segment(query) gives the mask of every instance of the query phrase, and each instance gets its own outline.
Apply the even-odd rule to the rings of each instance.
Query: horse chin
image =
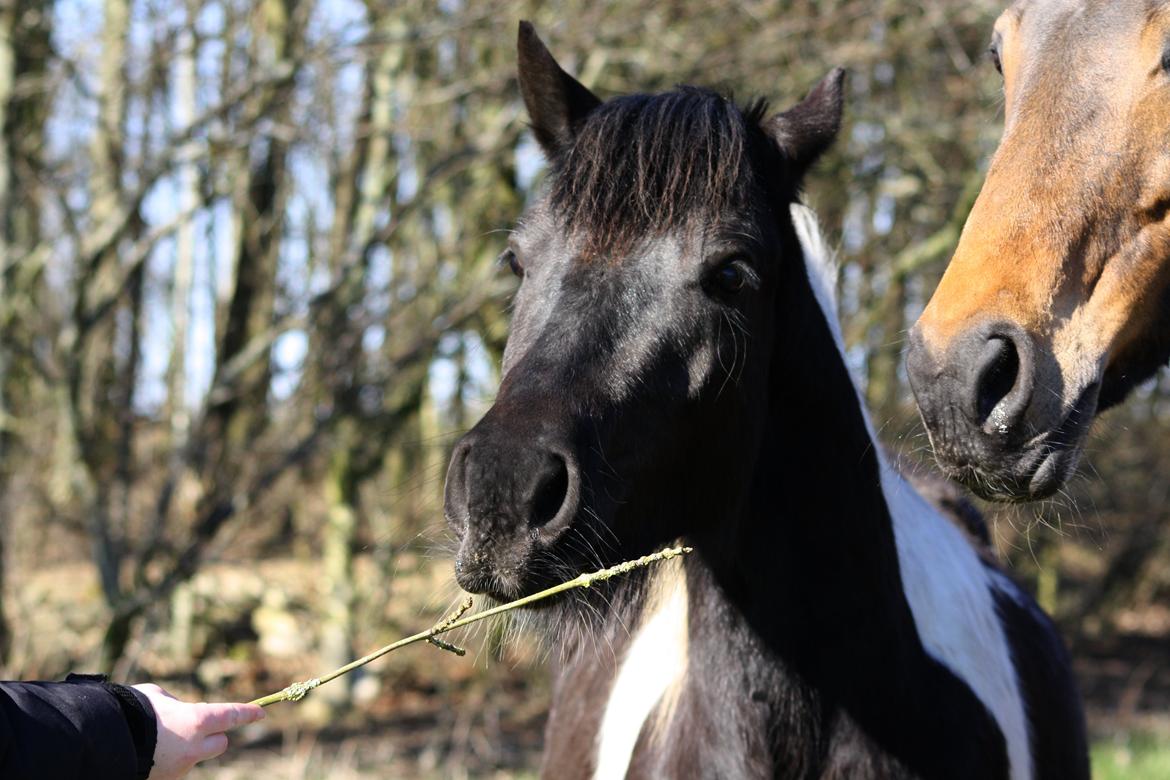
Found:
[[[623,505],[615,515],[614,507],[593,505],[582,508],[555,536],[541,538],[540,528],[510,533],[477,534],[461,538],[454,562],[456,581],[465,591],[501,602],[514,601],[566,582],[584,573],[590,573],[646,555],[671,545],[679,534],[667,530],[666,524],[652,522],[659,517],[646,506]],[[542,609],[564,600],[558,595],[533,604],[534,609]],[[625,527],[626,532],[619,534],[614,527]],[[677,519],[679,513],[671,511],[670,516]]]
[[[1055,450],[1046,454],[1041,458],[1040,463],[1031,477],[1028,484],[1030,499],[1040,499],[1052,496],[1068,479],[1075,469],[1080,457],[1081,449],[1078,447],[1072,450]]]
[[[1006,467],[988,469],[976,466],[965,466],[958,469],[947,469],[948,475],[981,498],[1000,503],[1024,503],[1048,498],[1057,492],[1072,473],[1079,460],[1080,451],[1058,450],[1045,451],[1041,449],[1026,454],[1017,462]]]
[[[456,580],[461,588],[471,594],[482,596],[500,603],[507,603],[538,592],[554,583],[544,583],[531,576],[528,571],[518,571],[514,569],[502,569],[486,568],[469,571],[459,565],[457,560],[456,565]]]
[[[503,602],[511,601],[524,595],[531,568],[529,551],[504,549],[484,544],[472,545],[464,542],[457,553],[454,566],[457,584],[468,593],[485,596]]]
[[[455,557],[455,574],[458,585],[469,593],[483,596],[501,603],[509,602],[534,594],[572,578],[582,566],[564,558],[553,549],[543,550],[528,548],[520,550],[483,546],[471,547],[464,545]],[[553,597],[533,605],[537,610],[551,604],[557,599]]]

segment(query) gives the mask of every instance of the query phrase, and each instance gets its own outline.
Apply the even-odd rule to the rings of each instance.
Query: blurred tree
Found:
[[[40,141],[44,136],[49,107],[45,85],[51,54],[50,44],[52,4],[41,0],[18,0],[0,5],[0,203],[0,332],[5,335],[0,341],[0,597],[4,593],[7,541],[17,508],[8,498],[19,460],[29,453],[19,445],[32,429],[24,422],[31,413],[36,377],[30,350],[31,339],[30,315],[41,295],[45,257],[31,252],[40,240],[41,189],[38,180],[43,168]],[[12,642],[4,601],[0,598],[0,665],[5,662]]]

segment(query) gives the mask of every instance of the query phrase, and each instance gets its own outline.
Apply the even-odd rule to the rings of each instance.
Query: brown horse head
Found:
[[[1020,0],[996,23],[991,52],[1005,82],[1005,130],[949,268],[910,337],[909,375],[938,458],[952,475],[985,497],[1010,500],[1040,498],[1055,492],[1074,469],[1094,414],[1118,401],[1170,358],[1170,0]]]

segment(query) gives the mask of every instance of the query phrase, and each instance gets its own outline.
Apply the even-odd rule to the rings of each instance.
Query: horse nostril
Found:
[[[536,476],[534,489],[532,494],[531,511],[529,522],[531,528],[544,528],[557,518],[569,497],[570,480],[569,473],[565,460],[560,455],[548,454],[540,471]]]
[[[465,532],[469,516],[469,504],[467,470],[467,464],[472,445],[470,437],[464,437],[453,451],[446,478],[444,494],[444,514],[451,529],[458,538],[462,538]]]
[[[949,339],[950,343],[936,354],[929,348],[920,323],[911,331],[905,367],[925,424],[938,451],[947,454],[947,460],[963,461],[980,448],[986,446],[1001,447],[1016,443],[1032,429],[1023,422],[1032,418],[1035,386],[1038,380],[1037,347],[1032,335],[1020,325],[1007,320],[995,320],[971,326]]]
[[[1002,323],[992,330],[991,335],[979,337],[968,347],[974,355],[970,369],[972,397],[968,408],[975,424],[988,434],[1006,435],[1017,425],[1031,403],[1033,380],[1032,348],[1028,335],[1016,326]]]
[[[1019,354],[1013,342],[1004,337],[992,336],[984,345],[977,365],[976,392],[976,405],[977,421],[981,424],[989,419],[997,406],[1009,395],[1016,384],[1020,370]]]

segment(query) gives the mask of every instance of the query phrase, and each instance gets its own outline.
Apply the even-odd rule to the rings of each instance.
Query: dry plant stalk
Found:
[[[299,701],[314,689],[375,660],[393,651],[414,643],[425,641],[445,650],[463,656],[466,650],[436,638],[440,634],[525,606],[576,588],[588,588],[592,585],[646,566],[690,553],[693,548],[681,546],[664,550],[591,573],[584,573],[573,579],[525,597],[465,617],[473,602],[469,596],[456,610],[430,629],[392,643],[320,677],[294,683],[278,692],[255,699],[250,703],[265,706],[284,701]]]

